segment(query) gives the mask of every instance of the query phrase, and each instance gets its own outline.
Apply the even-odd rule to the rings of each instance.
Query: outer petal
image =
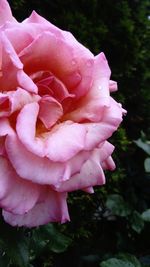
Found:
[[[24,213],[29,211],[34,206],[38,199],[40,190],[39,186],[30,182],[26,181],[22,179],[17,175],[7,159],[0,157],[0,206],[6,210],[17,214],[24,214]]]
[[[109,88],[110,92],[114,92],[118,90],[117,82],[116,81],[110,80],[109,83]]]
[[[83,165],[81,168],[80,172],[74,175],[68,180],[64,182],[63,182],[61,186],[56,188],[57,191],[62,192],[68,192],[94,186],[97,185],[101,185],[105,183],[105,177],[103,171],[99,162],[98,157],[97,159],[91,156]]]
[[[18,85],[28,91],[35,93],[37,92],[37,87],[33,82],[25,73],[23,70],[23,65],[17,55],[13,47],[8,39],[4,33],[2,31],[0,40],[2,43],[2,59],[5,59],[3,60],[2,61],[2,75],[0,78],[0,90],[4,91],[15,90]]]
[[[71,45],[66,41],[60,38],[58,38],[53,34],[47,31],[41,35],[29,46],[20,53],[21,60],[25,66],[26,72],[31,74],[38,71],[43,70],[49,70],[66,85],[68,89],[75,93],[78,98],[86,94],[90,87],[92,82],[92,75],[94,58],[92,54],[87,52],[87,49],[83,54],[83,50],[78,50]]]
[[[101,166],[104,162],[108,161],[114,149],[113,145],[106,141],[100,148],[97,148],[92,151],[90,151],[89,157],[82,165],[80,169],[76,171],[78,172],[71,176],[69,180],[63,182],[57,187],[55,189],[60,192],[67,192],[76,190],[81,189],[88,192],[93,193],[93,190],[90,188],[96,185],[101,185],[105,183],[105,177]],[[112,169],[112,167],[111,163],[109,167]]]
[[[12,136],[7,136],[6,141],[6,148],[9,160],[19,176],[27,180],[29,180],[36,183],[43,184],[55,185],[59,184],[62,180],[68,179],[70,176],[69,170],[67,168],[65,164],[61,163],[55,163],[46,158],[41,158],[35,155],[28,151],[27,150],[21,143],[18,139],[16,135],[10,135]]]
[[[36,206],[31,210],[27,213],[23,215],[15,215],[9,212],[3,211],[3,215],[6,222],[14,226],[21,226],[32,227],[41,225],[45,224],[49,222],[55,222],[55,221],[63,223],[69,220],[69,216],[67,207],[66,200],[67,195],[64,193],[58,193],[49,189],[48,191],[44,193],[45,197],[42,202],[36,204]]]
[[[5,0],[0,0],[0,26],[4,24],[5,22],[10,21],[14,21],[15,19],[13,18],[11,10],[7,1]]]

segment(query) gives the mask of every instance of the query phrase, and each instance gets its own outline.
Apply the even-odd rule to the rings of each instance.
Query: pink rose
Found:
[[[115,166],[111,156],[114,148],[107,140],[118,127],[121,122],[124,111],[118,103],[110,97],[110,91],[118,90],[116,82],[110,80],[110,69],[103,53],[95,56],[86,48],[79,43],[70,33],[59,29],[34,12],[23,23],[18,23],[13,17],[9,6],[6,0],[0,0],[0,159],[0,203],[5,221],[12,225],[33,227],[55,221],[66,222],[69,218],[66,199],[68,192],[81,189],[92,194],[94,185],[101,185],[105,183],[104,169],[114,170]]]

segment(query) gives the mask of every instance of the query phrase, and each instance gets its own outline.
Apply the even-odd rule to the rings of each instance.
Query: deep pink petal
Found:
[[[12,213],[4,211],[3,210],[3,214],[5,221],[13,226],[20,226],[33,227],[45,224],[51,222],[59,222],[63,223],[70,220],[69,217],[67,205],[66,200],[67,194],[65,193],[59,193],[49,189],[45,194],[45,200],[44,198],[42,202],[36,204],[36,206],[31,210],[27,213],[23,215],[16,215]]]
[[[22,179],[17,175],[12,167],[6,158],[2,157],[0,157],[0,206],[6,210],[17,214],[23,214],[27,212],[31,209],[32,209],[35,204],[37,201],[39,196],[40,188],[39,186],[30,182],[26,181]]]
[[[47,129],[48,129],[54,125],[62,116],[63,114],[63,110],[61,104],[52,97],[48,96],[43,96],[39,104],[40,108],[39,113],[39,117]]]
[[[58,185],[62,180],[66,180],[70,177],[70,173],[69,173],[66,165],[62,163],[55,163],[46,158],[41,158],[35,155],[28,151],[27,150],[21,143],[18,139],[16,135],[10,135],[12,136],[7,136],[6,141],[6,148],[9,160],[19,176],[30,181],[41,184]]]

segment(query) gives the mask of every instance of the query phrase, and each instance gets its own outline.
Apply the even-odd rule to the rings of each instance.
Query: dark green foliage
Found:
[[[69,208],[72,222],[64,225],[57,225],[56,230],[51,224],[34,230],[15,229],[5,225],[0,225],[0,234],[1,238],[0,245],[0,266],[11,267],[19,266],[34,267],[99,267],[150,267],[150,184],[149,161],[144,165],[149,147],[150,133],[150,92],[149,88],[150,82],[150,70],[148,65],[150,61],[150,18],[150,4],[149,0],[122,0],[118,1],[112,0],[76,0],[54,0],[10,0],[14,15],[20,21],[28,16],[33,9],[59,27],[72,32],[75,36],[79,40],[95,54],[104,51],[112,70],[112,79],[118,80],[119,92],[113,96],[119,100],[128,111],[127,115],[122,126],[110,141],[117,147],[114,156],[117,168],[113,173],[106,173],[107,181],[104,187],[96,188],[94,196],[80,192],[70,193],[69,202]],[[141,135],[141,130],[148,134]],[[137,139],[136,144],[132,141]]]

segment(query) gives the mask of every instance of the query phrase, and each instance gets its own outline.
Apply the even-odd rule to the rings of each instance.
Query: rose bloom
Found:
[[[114,147],[107,140],[118,127],[121,122],[124,111],[119,103],[110,97],[110,92],[117,90],[117,83],[109,79],[111,72],[103,52],[95,56],[75,39],[72,34],[56,27],[40,16],[34,11],[29,18],[20,23],[13,18],[9,5],[6,0],[0,0],[0,207],[5,221],[14,226],[24,226],[31,227],[53,222],[65,222],[69,220],[68,210],[66,201],[68,191],[82,190],[89,193],[93,193],[93,186],[105,184],[105,176],[103,170],[112,170],[116,167],[111,157]]]

